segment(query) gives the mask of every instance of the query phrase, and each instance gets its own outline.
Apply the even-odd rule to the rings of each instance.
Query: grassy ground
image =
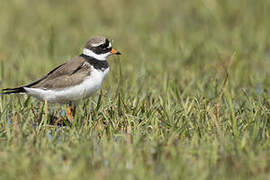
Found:
[[[43,108],[43,104],[23,95],[1,97],[0,108],[0,179],[160,179],[270,179],[270,24],[270,0],[237,0],[216,1],[212,0],[173,0],[169,1],[157,0],[133,0],[81,1],[61,0],[57,1],[11,0],[2,0],[0,7],[0,79],[1,87],[12,87],[37,79],[55,66],[80,53],[86,41],[94,35],[104,35],[113,40],[113,46],[121,51],[123,55],[119,58],[113,57],[109,59],[111,71],[106,78],[102,90],[93,97],[79,104],[75,120],[71,127],[60,128],[46,124],[49,119],[48,114],[53,113],[60,118],[64,116],[64,106],[52,105]]]

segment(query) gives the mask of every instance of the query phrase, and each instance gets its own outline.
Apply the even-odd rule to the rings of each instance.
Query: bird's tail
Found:
[[[3,89],[1,90],[1,94],[8,95],[9,94],[24,93],[27,91],[23,88],[25,87],[17,87],[15,88],[9,88]]]

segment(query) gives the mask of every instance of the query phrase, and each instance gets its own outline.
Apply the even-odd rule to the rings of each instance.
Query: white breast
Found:
[[[52,103],[67,103],[80,100],[88,97],[94,94],[97,90],[101,88],[104,78],[109,71],[109,67],[103,71],[92,68],[91,75],[85,78],[83,82],[82,83],[72,87],[55,90],[34,88],[26,88],[25,86],[25,89],[29,95],[31,95],[39,99],[39,100],[43,100]]]

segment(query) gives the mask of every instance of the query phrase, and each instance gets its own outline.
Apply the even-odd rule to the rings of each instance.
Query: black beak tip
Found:
[[[120,55],[122,54],[118,51],[117,50],[116,55]]]

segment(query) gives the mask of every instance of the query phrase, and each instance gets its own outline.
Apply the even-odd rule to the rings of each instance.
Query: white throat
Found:
[[[104,54],[97,54],[90,50],[91,49],[84,48],[83,50],[83,54],[87,56],[89,56],[101,61],[105,61],[111,54],[111,52],[108,52]]]

